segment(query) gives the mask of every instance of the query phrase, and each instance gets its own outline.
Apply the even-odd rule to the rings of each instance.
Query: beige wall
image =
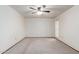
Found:
[[[24,18],[22,16],[9,6],[0,6],[0,53],[4,52],[4,51],[13,45],[17,42],[21,40],[25,35],[24,30]]]
[[[26,36],[29,37],[54,37],[55,33],[55,30],[54,19],[48,18],[27,18],[25,19],[26,25]]]
[[[59,34],[57,34],[57,37],[60,38],[60,40],[64,42],[74,48],[79,51],[79,6],[75,6],[65,12],[61,15],[56,18],[57,21],[58,19],[59,23]],[[58,36],[59,36],[60,37],[58,37]]]

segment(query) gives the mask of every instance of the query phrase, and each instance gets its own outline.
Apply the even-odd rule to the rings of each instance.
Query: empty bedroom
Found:
[[[3,54],[79,54],[79,35],[78,37],[79,33],[79,5],[0,5],[0,53]]]

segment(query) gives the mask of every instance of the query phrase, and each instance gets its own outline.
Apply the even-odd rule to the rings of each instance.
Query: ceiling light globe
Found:
[[[39,11],[38,10],[37,15],[42,15],[42,13],[43,12]]]

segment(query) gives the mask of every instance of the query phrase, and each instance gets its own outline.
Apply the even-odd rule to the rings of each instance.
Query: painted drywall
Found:
[[[4,52],[6,50],[10,47],[12,46],[23,38],[24,38],[25,35],[24,30],[25,32],[24,25],[24,18],[12,8],[11,7],[6,5],[7,6],[0,6],[0,53]]]
[[[55,37],[59,37],[59,22],[56,18],[55,21]]]
[[[79,51],[79,6],[74,6],[68,10],[61,15],[56,18],[56,22],[58,19],[59,23],[59,36],[58,34],[59,38],[58,36],[59,39],[67,44],[75,49]]]
[[[25,19],[26,25],[25,23],[26,29],[26,37],[54,37],[55,34],[55,30],[54,19],[50,18],[27,18]]]

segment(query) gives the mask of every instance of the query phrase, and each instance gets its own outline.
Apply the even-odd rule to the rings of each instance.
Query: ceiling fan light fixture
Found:
[[[40,15],[44,14],[42,13],[44,12],[39,11],[35,14]]]

